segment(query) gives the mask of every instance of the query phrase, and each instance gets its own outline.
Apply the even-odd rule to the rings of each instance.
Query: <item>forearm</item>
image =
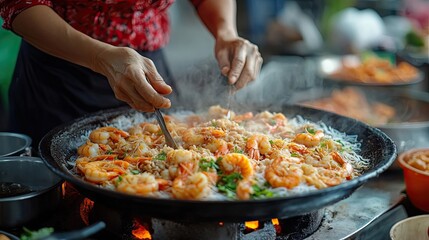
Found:
[[[197,10],[199,16],[208,29],[216,39],[221,38],[227,39],[229,38],[233,38],[238,36],[236,26],[236,4],[234,0],[203,0],[198,7]]]
[[[98,53],[111,46],[109,45],[94,39],[76,30],[67,23],[48,6],[39,5],[27,9],[16,16],[12,24],[12,30],[28,42],[46,53],[85,67],[92,68],[94,59]]]

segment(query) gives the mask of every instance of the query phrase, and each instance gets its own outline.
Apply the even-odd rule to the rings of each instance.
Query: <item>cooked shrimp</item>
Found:
[[[345,172],[342,172],[338,170],[333,170],[322,168],[317,168],[318,172],[318,175],[321,181],[323,181],[326,185],[331,186],[335,186],[341,184],[344,180],[345,182],[345,177],[343,176]]]
[[[347,179],[350,179],[354,171],[352,165],[346,161],[345,160],[338,152],[331,152],[330,155],[334,161],[335,160],[338,164],[340,164],[342,168],[346,171],[347,175]]]
[[[229,149],[228,150],[228,145],[226,141],[222,139],[213,139],[213,140],[208,143],[207,143],[205,147],[211,151],[215,156],[224,155],[228,153]]]
[[[128,131],[131,135],[144,134],[155,134],[160,133],[160,129],[159,125],[147,122],[143,122],[143,123],[138,124],[130,128]]]
[[[238,153],[229,153],[221,158],[219,166],[223,172],[227,174],[236,173],[240,173],[241,175],[244,179],[249,177],[253,175],[254,171],[252,165],[250,161],[245,155]]]
[[[291,142],[288,144],[288,148],[292,154],[294,152],[301,154],[302,155],[306,154],[310,152],[306,146],[304,145],[292,142]]]
[[[270,152],[271,150],[271,145],[269,141],[267,136],[263,135],[252,135],[247,141],[246,145],[246,149],[249,155],[252,159],[259,160],[260,158],[260,154],[266,154]]]
[[[241,122],[245,120],[248,120],[253,118],[253,113],[251,112],[247,112],[243,114],[237,115],[232,118],[231,119],[236,122]]]
[[[101,183],[112,179],[120,175],[125,173],[129,165],[129,163],[125,161],[119,160],[108,161],[102,160],[104,161],[95,161],[87,163],[83,168],[83,172],[87,180],[96,183]]]
[[[252,185],[253,185],[253,181],[246,179],[242,179],[244,180],[239,181],[237,185],[236,192],[238,199],[243,200],[251,199],[250,198],[251,194],[255,193],[254,192]]]
[[[75,164],[76,168],[82,172],[83,174],[84,170],[84,169],[87,163],[96,161],[109,160],[113,160],[117,158],[117,155],[111,154],[113,155],[103,155],[92,157],[81,157],[77,159],[76,158]]]
[[[225,118],[227,115],[229,110],[221,107],[218,105],[214,106],[211,106],[208,111],[208,114],[210,118],[218,119],[223,118]],[[235,113],[232,111],[230,111],[231,117],[232,120],[235,117]]]
[[[150,195],[150,194],[158,191],[159,187],[158,182],[152,174],[148,173],[141,173],[143,174],[135,175],[126,175],[122,177],[122,179],[118,182],[117,189],[118,191],[128,193],[146,196]]]
[[[167,153],[167,162],[170,164],[169,168],[169,172],[171,177],[174,178],[178,176],[190,175],[198,170],[197,157],[197,156],[194,152],[187,150],[180,149],[176,149]]]
[[[302,182],[303,178],[303,171],[300,166],[296,164],[292,164],[287,161],[281,160],[274,160],[267,168],[265,172],[265,179],[269,182],[271,186],[276,187],[283,187],[291,189],[297,186]]]
[[[112,148],[109,146],[104,144],[100,144],[94,143],[88,140],[85,144],[79,147],[77,151],[79,155],[80,156],[93,157],[104,154],[106,152],[111,150]]]
[[[205,136],[201,134],[196,132],[195,128],[191,128],[183,133],[182,138],[183,142],[189,146],[195,145],[198,146],[204,144]]]
[[[316,168],[315,169],[312,165],[306,164],[302,164],[301,167],[302,171],[303,169],[304,176],[303,176],[307,183],[307,184],[312,185],[319,189],[322,189],[327,187],[327,186],[321,179]]]
[[[96,129],[90,133],[89,138],[92,142],[97,143],[105,144],[109,144],[118,142],[121,138],[127,138],[129,135],[129,133],[114,127],[102,127]]]
[[[319,130],[318,130],[313,134],[308,132],[302,133],[297,134],[293,140],[294,142],[305,145],[307,147],[313,147],[319,145],[321,140],[324,136],[324,135],[323,131]]]
[[[198,172],[193,174],[188,177],[180,177],[176,178],[173,182],[172,191],[173,196],[178,199],[186,199],[190,200],[195,199],[202,199],[210,193],[210,186],[209,181],[206,175],[200,172]]]

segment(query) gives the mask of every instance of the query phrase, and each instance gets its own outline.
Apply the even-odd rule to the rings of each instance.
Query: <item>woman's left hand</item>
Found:
[[[234,37],[236,38],[226,39],[220,38],[216,39],[215,50],[215,54],[220,68],[223,75],[227,76],[229,84],[235,85],[236,89],[241,89],[249,83],[257,78],[259,74],[263,60],[257,46],[247,40],[240,37]]]

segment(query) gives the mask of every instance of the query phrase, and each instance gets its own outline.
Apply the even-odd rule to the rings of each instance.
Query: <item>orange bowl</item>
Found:
[[[429,157],[429,148],[420,148],[418,149],[413,149],[406,151],[402,153],[398,156],[398,161],[403,171],[407,194],[412,204],[416,207],[426,212],[429,212],[429,172],[427,168],[426,171],[420,170],[415,167],[411,166],[408,162],[414,154],[423,154]]]

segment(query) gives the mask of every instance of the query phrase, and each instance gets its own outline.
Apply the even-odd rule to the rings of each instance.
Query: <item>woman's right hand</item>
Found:
[[[134,109],[147,112],[153,112],[155,108],[169,108],[171,105],[171,101],[163,96],[172,93],[172,88],[164,82],[163,78],[159,74],[152,60],[144,57],[134,50],[126,47],[121,47],[107,46],[95,56],[92,63],[91,69],[107,77],[110,85],[115,94],[116,98],[127,103]]]

